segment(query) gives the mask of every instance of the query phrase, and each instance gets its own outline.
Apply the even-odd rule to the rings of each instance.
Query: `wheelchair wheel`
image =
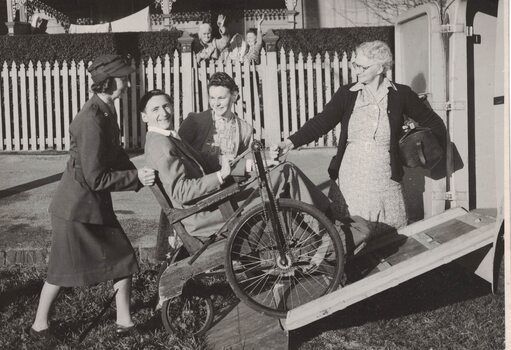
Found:
[[[191,333],[195,336],[203,336],[211,326],[214,318],[214,308],[213,303],[210,297],[194,296],[184,296],[182,295],[174,299],[165,301],[162,307],[161,312],[163,324],[166,330],[170,333],[184,333],[189,334]]]
[[[226,245],[225,267],[227,279],[237,297],[254,309],[270,316],[284,318],[288,311],[334,290],[339,286],[344,268],[344,252],[340,236],[335,227],[322,212],[308,204],[290,199],[278,199],[278,207],[287,247],[285,263],[280,258],[271,224],[268,220],[262,203],[246,212],[239,220],[228,238]]]

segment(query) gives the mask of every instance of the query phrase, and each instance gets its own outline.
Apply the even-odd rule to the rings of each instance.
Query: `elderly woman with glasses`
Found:
[[[391,50],[383,41],[363,42],[357,49],[353,65],[358,82],[340,87],[321,113],[308,121],[295,133],[278,145],[283,153],[319,138],[334,128],[337,124],[341,125],[337,152],[328,169],[331,180],[338,180],[340,192],[336,202],[341,204],[336,216],[340,218],[347,216],[360,216],[370,223],[374,235],[401,227],[407,224],[407,218],[401,184],[403,173],[402,164],[400,159],[398,142],[402,132],[406,115],[424,126],[429,126],[442,145],[445,145],[445,127],[441,118],[425,105],[410,87],[392,82],[387,76],[387,72],[391,69],[393,61]]]

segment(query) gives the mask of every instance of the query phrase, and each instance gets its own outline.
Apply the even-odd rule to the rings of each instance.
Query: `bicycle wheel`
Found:
[[[202,336],[212,326],[214,315],[214,308],[213,303],[210,297],[194,296],[185,296],[181,295],[175,299],[164,301],[161,312],[162,319],[165,329],[170,333],[191,333],[196,336]]]
[[[279,216],[281,220],[287,247],[286,261],[281,261],[271,223],[267,221],[263,203],[251,209],[241,217],[228,238],[226,245],[225,267],[227,279],[237,297],[254,309],[267,315],[281,318],[285,317],[288,311],[334,290],[339,286],[344,267],[344,253],[340,236],[334,226],[321,211],[305,203],[290,199],[278,199]]]

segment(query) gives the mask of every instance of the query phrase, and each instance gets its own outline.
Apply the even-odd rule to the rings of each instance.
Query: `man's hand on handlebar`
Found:
[[[223,179],[227,178],[231,173],[231,162],[233,159],[233,157],[231,156],[227,156],[223,155],[221,158],[221,167],[220,171],[219,171],[222,178]]]

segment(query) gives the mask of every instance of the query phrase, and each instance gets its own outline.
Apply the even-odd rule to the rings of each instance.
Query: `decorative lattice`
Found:
[[[77,18],[76,20],[76,24],[79,25],[90,25],[94,24],[94,22],[92,18]]]
[[[267,20],[282,20],[286,18],[287,14],[287,10],[285,9],[252,9],[248,10],[244,10],[243,13],[245,19],[248,19],[255,20],[260,17],[264,15]]]
[[[171,19],[173,23],[199,22],[210,23],[211,19],[211,12],[206,12],[197,11],[193,12],[187,12],[171,13]],[[163,14],[151,14],[151,22],[155,24],[163,24]]]

